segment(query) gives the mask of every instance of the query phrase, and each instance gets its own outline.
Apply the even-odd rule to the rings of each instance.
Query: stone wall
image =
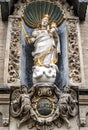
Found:
[[[87,10],[86,17],[85,21],[80,23],[80,29],[81,41],[82,49],[83,57],[83,61],[84,75],[84,80],[85,78],[84,85],[85,83],[84,87],[87,88],[88,88],[88,32],[87,34],[88,30],[88,8]]]
[[[6,43],[7,29],[7,22],[2,22],[1,15],[0,13],[0,87],[3,85],[4,81],[3,77],[4,78],[3,74],[4,76],[4,61],[5,51]]]

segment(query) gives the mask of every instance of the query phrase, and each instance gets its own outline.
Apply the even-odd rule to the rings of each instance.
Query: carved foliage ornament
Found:
[[[21,30],[19,22],[19,19],[17,18],[11,18],[11,29],[10,27],[11,31],[10,29],[11,33],[11,37],[10,46],[9,58],[8,73],[8,83],[14,83],[18,81],[19,81],[19,68],[20,64],[19,66],[20,56],[20,50],[21,46],[20,48],[21,38]]]
[[[78,30],[77,25],[78,27],[77,23],[78,25],[78,19],[73,18],[69,18],[67,21],[67,25],[68,37],[68,54],[69,68],[69,77],[71,82],[76,83],[80,83],[81,81],[81,76],[80,63],[79,50],[79,46],[78,43],[79,45],[78,40],[79,40],[78,37]]]

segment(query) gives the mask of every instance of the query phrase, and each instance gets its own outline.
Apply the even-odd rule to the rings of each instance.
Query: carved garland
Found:
[[[11,18],[11,26],[12,24],[11,32],[11,36],[10,47],[9,58],[8,73],[8,80],[7,78],[8,82],[9,83],[13,83],[19,81],[19,66],[20,56],[20,52],[21,44],[20,46],[21,40],[21,36],[20,38],[21,34],[21,30],[19,22],[19,19],[17,18]]]
[[[78,32],[77,27],[78,19],[72,18],[74,19],[70,18],[67,20],[67,25],[68,37],[67,35],[68,39],[68,53],[69,67],[69,75],[71,82],[76,83],[80,83],[81,81],[81,77],[80,72],[81,74],[80,69],[80,61],[79,54],[79,50],[78,39],[79,41],[78,36]]]

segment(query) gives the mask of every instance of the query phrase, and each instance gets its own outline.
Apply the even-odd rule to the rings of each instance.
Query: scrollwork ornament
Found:
[[[76,108],[77,110],[77,106],[76,104],[77,100],[75,100],[69,90],[68,92],[66,88],[64,91],[60,91],[56,86],[34,86],[30,89],[29,89],[25,86],[23,86],[22,89],[18,89],[13,92],[14,93],[11,95],[15,97],[12,97],[11,106],[11,112],[12,116],[19,119],[19,123],[18,121],[17,126],[19,129],[23,123],[27,121],[29,121],[29,123],[28,128],[32,129],[30,128],[36,127],[37,130],[39,130],[44,127],[44,128],[48,130],[52,130],[52,129],[55,124],[58,128],[62,126],[64,120],[64,122],[66,122],[68,128],[72,127],[71,126],[69,119],[70,115],[71,117],[75,117],[77,113]],[[18,90],[18,95],[16,99],[15,91],[17,93]],[[32,123],[30,122],[32,119]],[[62,122],[60,121],[63,120]]]
[[[11,35],[10,48],[9,57],[8,72],[8,79],[7,80],[8,84],[12,84],[11,83],[13,84],[17,82],[20,82],[19,76],[19,72],[20,60],[20,47],[21,39],[20,34],[21,36],[21,30],[19,22],[19,18],[12,18],[10,19],[11,21],[11,28],[10,32],[11,30]]]

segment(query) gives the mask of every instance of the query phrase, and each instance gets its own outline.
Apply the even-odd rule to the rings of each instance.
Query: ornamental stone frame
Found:
[[[72,127],[68,129],[72,130],[75,128],[75,130],[80,130],[78,129],[84,130],[83,127],[87,128],[86,122],[86,116],[88,112],[87,107],[88,101],[87,103],[88,98],[86,94],[83,92],[85,91],[83,88],[84,82],[85,84],[84,78],[83,61],[82,56],[81,39],[80,34],[79,21],[78,17],[74,17],[73,13],[73,9],[67,4],[67,2],[64,3],[62,2],[63,9],[65,6],[65,9],[64,10],[67,15],[67,35],[68,59],[69,76],[69,80],[68,84],[70,87],[71,85],[74,91],[74,88],[78,97],[76,100],[78,100],[79,103],[76,104],[79,105],[79,112],[77,116],[70,120],[72,126]],[[9,87],[7,88],[9,89],[10,87],[9,93],[11,89],[12,95],[16,89],[20,90],[20,78],[21,72],[20,68],[21,58],[21,27],[20,23],[21,17],[20,19],[20,14],[25,5],[25,3],[19,3],[15,5],[15,8],[14,15],[9,17],[8,24],[7,38],[6,47],[5,61],[4,80],[4,85]],[[7,117],[6,114],[3,122],[4,127],[5,126],[9,125],[10,126],[5,128],[6,130],[10,129],[11,130],[19,130],[17,129],[24,130],[24,129],[26,130],[30,129],[30,127],[35,126],[32,122],[30,124],[32,125],[30,126],[28,122],[27,124],[26,122],[23,127],[17,128],[17,123],[19,120],[12,117],[11,118],[11,113],[10,116],[10,120],[8,115]],[[5,102],[8,107],[5,112],[0,111],[3,114],[8,113],[7,112],[10,106],[9,99],[10,94],[7,94],[4,96],[8,96],[8,101],[7,101]],[[51,124],[53,129],[53,130],[57,130],[56,126],[61,124],[58,124],[56,121],[55,123],[56,127]],[[36,127],[38,130],[41,129],[41,125],[37,124],[36,124]],[[62,128],[58,128],[61,130],[65,129],[66,130],[67,130],[65,123]],[[43,128],[45,130],[45,129],[49,129],[49,124],[48,126]],[[10,125],[9,122],[9,119],[10,121]],[[75,124],[75,126],[73,125],[72,124]],[[2,96],[1,93],[0,96]],[[7,100],[6,97],[5,100]],[[83,100],[86,99],[86,101]],[[32,129],[35,130],[35,128]],[[85,111],[84,109],[85,106]],[[80,120],[79,118],[80,115]],[[80,124],[80,129],[79,127]],[[79,94],[78,92],[79,90]],[[1,105],[0,107],[1,109]],[[6,118],[6,122],[5,120]]]

